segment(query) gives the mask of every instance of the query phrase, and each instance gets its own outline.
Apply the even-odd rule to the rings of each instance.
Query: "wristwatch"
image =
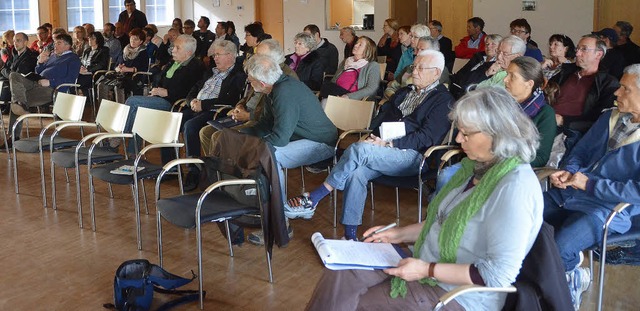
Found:
[[[434,273],[435,267],[437,263],[433,262],[430,262],[429,265],[428,270],[428,274],[427,279],[431,280],[432,281],[436,282],[439,281],[435,278]]]

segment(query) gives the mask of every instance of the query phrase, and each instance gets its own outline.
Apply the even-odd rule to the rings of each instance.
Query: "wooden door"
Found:
[[[284,44],[284,30],[283,7],[283,1],[263,0],[255,0],[256,15],[254,20],[262,22],[265,32],[271,35],[275,39]]]
[[[473,0],[433,0],[428,3],[430,3],[429,14],[429,20],[439,20],[443,25],[443,34],[451,39],[454,46],[456,46],[461,38],[467,36],[466,27],[467,23],[466,21],[473,16]]]
[[[417,16],[417,0],[391,0],[389,4],[390,8],[390,17],[395,18],[398,22],[400,26],[407,25],[412,25],[418,23]]]
[[[353,16],[353,0],[326,0],[329,1],[328,24],[332,27],[338,25],[340,28],[350,26],[354,24],[361,24],[362,20],[354,23]]]
[[[618,21],[626,21],[632,24],[635,29],[631,36],[632,41],[636,42],[640,42],[640,16],[638,13],[640,10],[640,0],[594,0],[595,7],[594,16],[594,30],[596,31],[606,27],[611,28]]]

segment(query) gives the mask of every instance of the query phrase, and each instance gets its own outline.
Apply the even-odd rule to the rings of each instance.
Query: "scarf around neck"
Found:
[[[438,244],[440,251],[440,263],[455,263],[457,259],[457,251],[468,221],[481,209],[502,178],[523,161],[515,157],[511,157],[496,163],[486,172],[470,195],[453,208],[444,222],[438,235]],[[461,162],[462,166],[451,179],[436,196],[430,204],[426,219],[414,247],[414,259],[419,257],[427,235],[436,219],[436,215],[439,207],[444,198],[452,191],[463,185],[473,175],[476,162],[465,158]],[[391,289],[390,296],[396,299],[399,295],[404,298],[407,292],[406,281],[398,277],[394,277],[391,282]],[[437,285],[437,282],[425,278],[418,281],[422,284]]]
[[[355,60],[354,56],[351,56],[345,60],[344,66],[344,70],[353,69],[357,70],[367,65],[369,62],[368,60],[364,59]]]
[[[139,54],[140,52],[145,51],[146,53],[146,46],[145,44],[141,44],[138,48],[132,48],[130,44],[126,45],[123,51],[123,59],[126,61],[135,59]]]
[[[539,88],[534,91],[530,97],[520,104],[525,113],[532,119],[535,117],[546,104],[545,96],[542,90]]]

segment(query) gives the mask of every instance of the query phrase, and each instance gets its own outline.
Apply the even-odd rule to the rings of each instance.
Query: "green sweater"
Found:
[[[542,167],[546,165],[549,159],[553,144],[554,139],[556,135],[557,126],[555,116],[555,112],[551,106],[545,105],[532,120],[540,134],[540,144],[537,150],[535,159],[531,163],[531,167]]]
[[[254,126],[244,129],[242,132],[261,137],[266,141],[277,147],[285,146],[291,141],[306,139],[331,145],[335,145],[337,138],[337,129],[324,112],[317,98],[313,93],[304,83],[283,74],[274,85],[270,93],[266,97],[265,104],[260,119]]]

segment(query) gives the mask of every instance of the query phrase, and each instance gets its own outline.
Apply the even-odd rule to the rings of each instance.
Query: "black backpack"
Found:
[[[192,277],[189,279],[174,275],[166,271],[160,267],[144,259],[135,259],[123,262],[118,268],[114,279],[114,300],[115,304],[105,304],[104,308],[115,309],[121,311],[145,311],[150,310],[154,291],[167,294],[181,295],[181,297],[170,301],[160,306],[157,310],[167,310],[175,306],[187,302],[199,300],[198,290],[175,290],[195,280],[196,276],[192,270]]]

